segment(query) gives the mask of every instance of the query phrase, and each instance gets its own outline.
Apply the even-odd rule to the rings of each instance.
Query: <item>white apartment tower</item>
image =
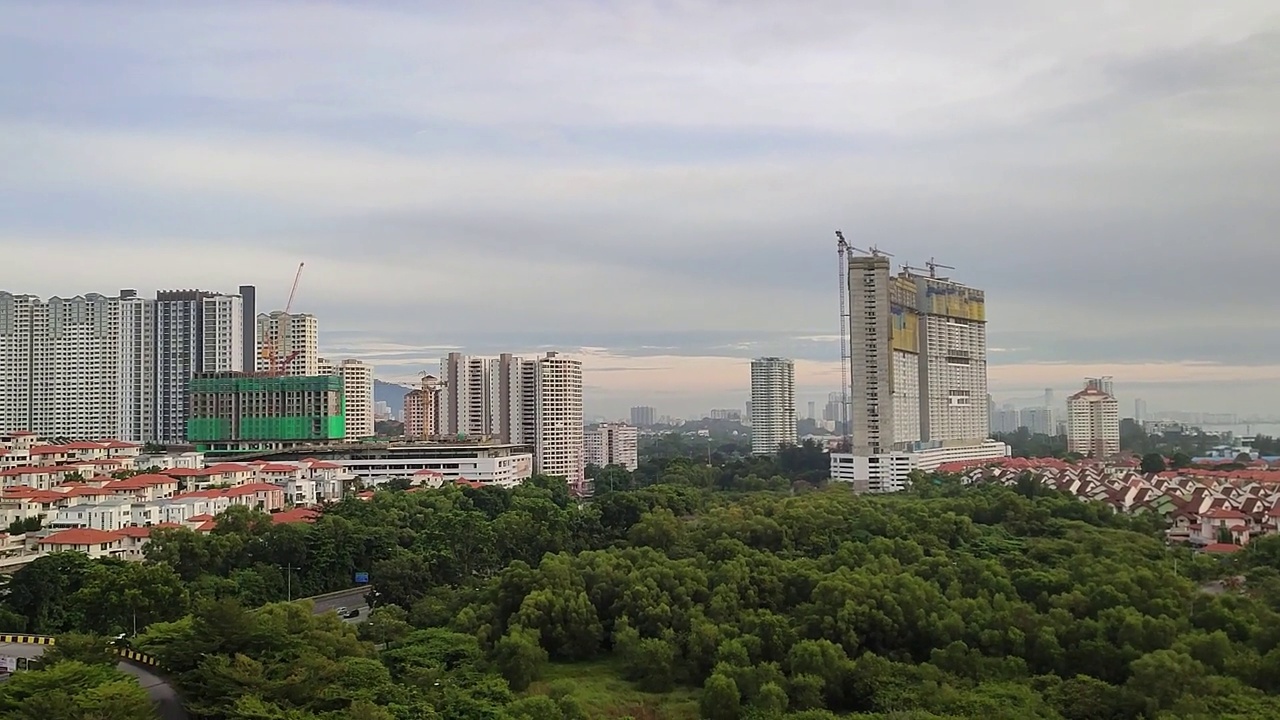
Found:
[[[908,417],[912,414],[909,407],[900,405],[911,395],[894,392],[895,369],[899,370],[898,375],[908,380],[915,374],[917,368],[908,368],[905,362],[916,358],[896,358],[891,341],[894,317],[890,307],[891,282],[889,258],[879,254],[863,256],[850,256],[848,263],[849,331],[851,373],[849,430],[853,454],[863,456],[887,452],[895,446],[899,434],[895,425],[895,410],[903,411]]]
[[[1120,452],[1119,407],[1116,398],[1101,388],[1111,386],[1110,378],[1088,380],[1084,389],[1070,396],[1067,401],[1068,423],[1068,451],[1100,459],[1111,457]]]
[[[751,405],[752,453],[760,455],[777,454],[780,445],[797,443],[794,374],[794,363],[790,359],[775,357],[763,357],[751,361]]]
[[[443,384],[440,407],[439,430],[442,436],[464,436],[477,438],[489,435],[490,408],[488,363],[485,358],[453,352],[441,360],[441,380]]]
[[[118,408],[119,412],[119,432],[114,437],[133,442],[145,442],[156,438],[159,407],[157,394],[159,378],[157,364],[158,358],[156,336],[158,302],[122,293],[120,318],[121,317]],[[183,418],[185,424],[185,403]]]
[[[283,375],[294,376],[314,376],[333,373],[320,371],[318,348],[318,322],[314,315],[275,311],[257,315],[256,344],[258,348],[257,369],[260,373],[272,371],[270,354],[274,351],[275,360]]]
[[[633,472],[638,466],[638,430],[635,426],[622,423],[605,423],[586,429],[584,443],[585,463],[601,467],[617,465]]]
[[[577,494],[583,494],[585,464],[584,451],[582,363],[549,351],[545,356],[536,360],[536,412],[535,471],[541,474],[564,477]]]
[[[440,434],[438,421],[440,413],[442,387],[438,378],[431,375],[423,375],[421,387],[408,393],[404,400],[404,426],[405,436],[410,439],[421,439],[434,438]]]
[[[114,298],[95,293],[69,298],[53,297],[45,301],[33,296],[0,292],[0,424],[0,431],[29,430],[45,437],[79,439],[117,438],[140,441],[151,413],[147,401],[152,397],[154,378],[148,374],[150,301],[137,298],[135,292],[126,290]]]
[[[356,359],[342,360],[335,372],[343,378],[344,413],[345,417],[345,440],[354,441],[375,436],[374,403],[374,387],[373,366]]]
[[[244,370],[244,324],[246,320],[242,298],[238,295],[227,295],[198,290],[158,291],[155,303],[155,405],[154,438],[159,443],[172,444],[185,442],[188,407],[188,385],[194,373],[240,371]]]
[[[916,307],[919,313],[920,380],[920,440],[928,444],[976,445],[989,436],[987,394],[987,355],[984,292],[942,278],[909,275],[916,285]]]
[[[524,415],[525,383],[524,366],[529,362],[504,352],[499,357],[489,360],[488,381],[488,424],[489,434],[503,443],[526,444]]]

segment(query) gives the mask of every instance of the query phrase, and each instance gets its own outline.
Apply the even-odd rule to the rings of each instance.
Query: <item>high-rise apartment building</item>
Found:
[[[648,427],[656,424],[657,418],[657,413],[655,408],[650,406],[638,406],[630,408],[630,417],[631,425],[639,427]]]
[[[612,465],[620,466],[629,471],[634,471],[638,466],[638,431],[635,426],[621,423],[604,423],[590,428],[585,431],[584,443],[585,463],[601,467]]]
[[[790,359],[775,357],[762,357],[751,361],[751,403],[752,453],[762,455],[776,454],[782,445],[794,445],[797,441],[795,402],[794,363]]]
[[[55,437],[93,438],[112,437],[138,442],[183,443],[188,406],[187,384],[194,373],[235,371],[243,368],[245,312],[241,296],[194,290],[158,292],[155,299],[141,298],[134,290],[123,290],[114,298],[97,294],[45,300],[0,292],[0,423]]]
[[[318,336],[318,321],[314,315],[274,311],[270,313],[259,314],[256,319],[256,343],[258,350],[256,369],[260,372],[270,372],[277,368],[283,376],[315,376],[332,374],[332,370],[322,373],[319,365]],[[274,360],[276,368],[270,366]]]
[[[155,418],[154,439],[162,444],[184,443],[189,405],[188,384],[196,373],[237,372],[244,370],[244,323],[246,319],[242,299],[239,295],[226,295],[200,290],[158,291],[155,302]]]
[[[1148,419],[1147,405],[1145,400],[1139,398],[1134,400],[1134,419],[1139,425]]]
[[[1067,401],[1068,427],[1068,451],[1095,458],[1108,458],[1120,452],[1119,412],[1118,403],[1113,395],[1103,390],[1104,387],[1112,387],[1109,377],[1087,380],[1084,389],[1070,396]]]
[[[343,379],[343,409],[345,420],[345,438],[349,441],[359,440],[375,436],[374,401],[374,379],[372,366],[356,359],[345,359],[337,366],[336,373]]]
[[[503,443],[528,444],[525,433],[526,427],[524,412],[526,396],[525,387],[525,366],[528,362],[509,353],[504,353],[488,362],[488,426],[491,435]]]
[[[536,360],[536,415],[535,470],[541,474],[565,477],[574,491],[581,495],[585,490],[585,465],[584,450],[582,365],[580,361],[571,359],[553,351]]]
[[[440,433],[447,436],[466,436],[476,438],[490,435],[490,418],[489,362],[484,358],[453,352],[441,360],[441,379],[444,385],[441,398]]]
[[[159,411],[158,398],[157,302],[121,292],[121,317],[118,409],[120,414],[118,434],[112,436],[134,442],[143,442],[157,438],[157,424]]]
[[[139,298],[135,292],[127,289],[114,298],[92,293],[71,298],[52,297],[46,301],[34,296],[0,292],[0,430],[29,430],[42,436],[81,439],[119,438],[134,441],[147,440],[154,393],[152,326],[153,301]]]
[[[437,437],[440,433],[438,421],[440,413],[442,387],[438,377],[424,374],[420,388],[411,391],[404,397],[404,428],[405,436],[410,439],[425,439]]]
[[[987,358],[984,293],[936,275],[936,265],[926,277],[906,268],[893,276],[888,255],[877,252],[847,255],[847,305],[849,377],[849,436],[851,454],[832,454],[832,476],[866,490],[903,487],[902,467],[931,467],[955,459],[971,460],[1008,454],[1008,446],[987,440],[996,423],[1004,430],[1017,429],[1020,414],[1011,408],[999,418],[992,418],[993,405],[987,391]]]
[[[943,278],[919,275],[906,271],[891,277],[889,258],[882,254],[849,257],[849,354],[851,361],[851,437],[854,454],[874,454],[924,445],[980,443],[989,435],[990,425],[986,375],[987,363],[984,293]]]

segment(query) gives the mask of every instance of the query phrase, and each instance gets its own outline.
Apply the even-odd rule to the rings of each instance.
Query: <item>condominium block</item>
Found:
[[[131,441],[144,440],[155,379],[149,372],[150,354],[149,322],[152,301],[139,298],[133,290],[126,290],[114,298],[95,293],[69,298],[52,297],[46,301],[34,296],[0,292],[0,424],[0,431],[29,430],[43,436],[79,439],[116,438]]]
[[[917,307],[920,314],[920,419],[921,440],[928,443],[979,444],[988,437],[989,425],[987,399],[987,351],[984,292],[941,278],[910,275],[917,287]]]
[[[584,478],[585,466],[582,394],[583,387],[581,362],[562,356],[554,351],[536,360],[536,405],[537,431],[535,446],[535,470],[541,474],[564,477],[579,495],[585,491]]]
[[[854,455],[868,455],[886,452],[894,447],[896,438],[894,419],[895,404],[893,383],[895,360],[892,343],[894,316],[891,310],[890,258],[878,255],[850,256],[848,263],[849,335],[850,378],[849,411],[849,431]],[[901,373],[908,378],[911,373]]]
[[[300,376],[317,376],[322,374],[319,364],[318,339],[318,322],[314,315],[306,314],[291,314],[279,311],[257,315],[256,343],[258,350],[256,369],[260,372],[278,372],[283,375]]]
[[[634,471],[638,466],[638,430],[635,426],[621,423],[605,423],[588,428],[585,432],[584,443],[585,463],[602,467],[613,465],[621,466],[629,471]]]
[[[375,436],[374,403],[374,387],[373,366],[356,359],[346,359],[337,366],[337,373],[343,380],[345,429],[346,440],[359,440]]]
[[[657,418],[657,413],[655,408],[650,406],[638,406],[630,408],[630,417],[631,425],[639,427],[648,427],[656,424]]]
[[[490,418],[489,367],[485,358],[454,352],[441,359],[441,380],[443,384],[439,421],[441,434],[446,436],[479,438],[489,434]]]
[[[440,433],[439,422],[442,387],[438,377],[424,374],[420,388],[411,391],[404,397],[404,432],[407,439],[424,439],[437,437]]]
[[[1111,378],[1089,379],[1082,390],[1070,396],[1067,401],[1068,427],[1068,451],[1091,457],[1102,459],[1111,457],[1120,452],[1119,409],[1118,402],[1115,397],[1102,388],[1112,388]]]
[[[188,383],[196,373],[219,372],[236,372],[244,370],[244,324],[246,320],[242,297],[199,290],[158,291],[155,303],[155,362],[156,384],[154,440],[167,444],[185,442],[186,419],[189,406]]]
[[[524,416],[524,365],[527,361],[508,353],[504,353],[489,361],[488,386],[488,434],[503,443],[526,444]]]
[[[794,374],[794,364],[792,360],[778,357],[764,357],[751,361],[751,423],[752,453],[762,455],[776,454],[782,445],[794,445],[797,441]]]

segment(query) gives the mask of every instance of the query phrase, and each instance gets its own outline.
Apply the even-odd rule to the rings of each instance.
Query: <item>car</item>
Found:
[[[340,617],[346,617],[346,613],[348,612],[348,607],[342,606],[335,609],[335,613]]]
[[[358,618],[360,615],[360,608],[352,608],[340,614],[340,616],[347,619]]]

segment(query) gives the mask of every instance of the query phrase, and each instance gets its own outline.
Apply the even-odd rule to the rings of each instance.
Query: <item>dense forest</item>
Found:
[[[1166,548],[1150,527],[1028,482],[1015,487],[962,487],[946,477],[925,478],[914,491],[893,497],[856,496],[841,487],[815,489],[808,483],[733,475],[687,460],[672,460],[655,473],[624,473],[587,505],[572,499],[561,481],[542,477],[516,490],[455,488],[423,492],[388,491],[331,506],[315,524],[273,525],[265,515],[231,512],[207,536],[179,530],[157,531],[144,564],[126,564],[52,555],[14,574],[0,610],[6,623],[41,632],[140,630],[133,646],[161,659],[197,717],[243,720],[371,719],[774,718],[1242,718],[1280,717],[1280,623],[1280,539],[1258,539],[1227,568],[1214,559]],[[359,629],[280,598],[347,586],[354,571],[371,572],[376,608]],[[1238,571],[1247,575],[1246,591],[1205,592],[1201,582]]]

